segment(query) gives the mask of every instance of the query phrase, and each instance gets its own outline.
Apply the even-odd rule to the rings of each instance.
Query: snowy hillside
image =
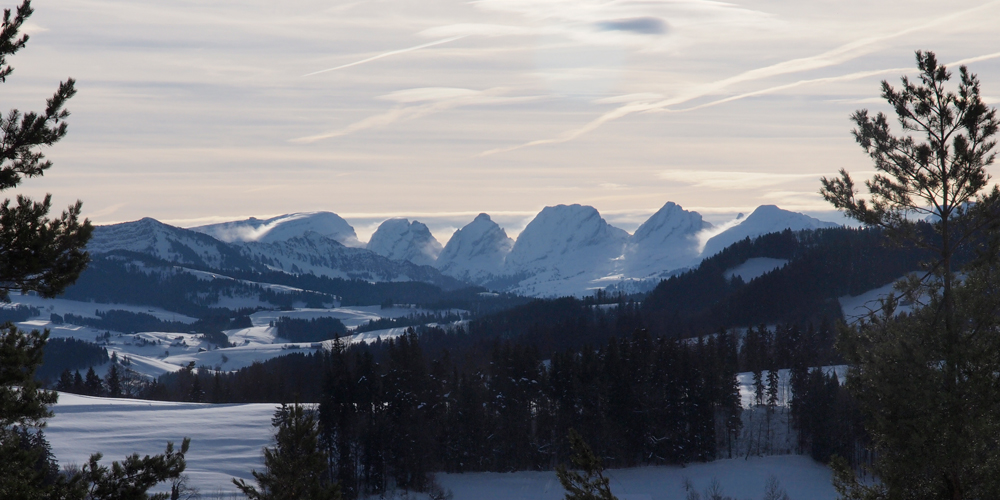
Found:
[[[358,241],[355,230],[348,222],[335,213],[322,211],[287,214],[264,220],[251,217],[245,220],[214,224],[190,228],[191,230],[206,234],[226,243],[239,242],[256,242],[269,243],[288,240],[312,232],[350,247],[360,247],[364,245]]]
[[[704,221],[698,212],[687,211],[672,202],[668,202],[640,226],[631,237],[625,251],[625,275],[631,278],[644,278],[692,265],[697,262],[699,254],[698,233],[713,226],[709,223]]]
[[[87,249],[91,254],[98,254],[121,250],[146,254],[167,261],[181,264],[220,269],[247,268],[252,266],[233,248],[205,234],[168,225],[151,218],[144,218],[137,221],[95,227]]]
[[[204,499],[221,492],[229,495],[236,490],[229,479],[234,477],[252,480],[251,469],[262,469],[261,448],[272,444],[271,420],[276,404],[207,404],[100,398],[61,393],[45,432],[61,465],[83,464],[93,452],[103,452],[106,461],[119,460],[133,453],[142,455],[162,453],[167,440],[179,444],[183,437],[191,437],[186,473],[192,486],[199,489]],[[715,479],[725,494],[737,498],[762,498],[767,477],[774,475],[793,500],[831,500],[836,498],[829,469],[802,455],[776,456],[728,459],[670,467],[664,466],[606,470],[614,495],[623,500],[683,500],[689,497],[684,485],[688,482],[700,493],[708,489]],[[511,473],[436,474],[443,487],[451,491],[455,500],[561,500],[565,495],[553,471],[524,471]],[[428,498],[421,495],[410,495],[415,499]]]
[[[536,296],[579,295],[589,293],[591,289],[603,286],[600,280],[619,271],[623,252],[629,237],[628,233],[607,223],[593,207],[577,205],[559,205],[544,208],[526,227],[520,234],[505,262],[505,273],[514,276],[527,276],[514,289],[520,293]]]
[[[838,227],[838,224],[822,221],[803,214],[784,210],[772,205],[761,205],[738,224],[714,236],[707,241],[701,255],[704,258],[712,256],[732,244],[748,237],[752,238],[769,233],[790,229],[794,231],[834,227]]]
[[[478,215],[472,222],[455,232],[438,257],[435,265],[442,273],[469,282],[478,283],[491,276],[496,276],[502,274],[505,258],[514,245],[514,240],[508,237],[504,229],[494,222],[486,213]]]
[[[396,318],[429,312],[420,309],[368,306],[321,309],[271,310],[259,311],[250,315],[252,327],[225,331],[233,347],[221,347],[203,339],[200,332],[150,332],[127,333],[65,323],[53,323],[50,319],[53,314],[60,316],[71,314],[88,318],[97,318],[96,311],[122,310],[151,315],[161,320],[192,324],[196,319],[154,307],[84,302],[62,299],[46,299],[33,295],[11,294],[12,302],[4,307],[30,306],[40,310],[41,315],[16,324],[26,330],[50,330],[50,338],[70,338],[95,343],[106,348],[110,354],[117,353],[119,359],[128,359],[130,369],[145,376],[154,377],[179,370],[192,361],[198,366],[207,366],[218,370],[231,371],[294,352],[306,352],[329,346],[329,343],[291,342],[277,336],[277,329],[269,325],[282,316],[297,319],[336,318],[350,329],[379,318]],[[374,331],[343,337],[344,343],[372,342],[396,337],[406,332],[404,328]],[[108,364],[97,370],[102,373],[108,369]]]
[[[367,245],[367,249],[390,259],[400,261],[408,261],[418,265],[433,265],[442,250],[442,246],[433,236],[426,225],[417,221],[410,222],[406,219],[388,219],[382,223],[372,235]]]
[[[348,247],[311,231],[301,236],[269,243],[261,242],[248,242],[240,245],[243,254],[247,259],[273,269],[295,274],[310,273],[334,278],[359,279],[372,282],[395,281],[422,281],[449,288],[457,286],[455,280],[442,276],[440,272],[429,266],[424,266],[403,260],[393,260],[366,249]]]

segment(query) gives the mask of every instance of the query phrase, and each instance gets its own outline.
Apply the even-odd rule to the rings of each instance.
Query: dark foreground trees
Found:
[[[936,255],[921,275],[916,275],[897,286],[901,296],[884,300],[881,311],[856,327],[842,329],[838,346],[851,367],[848,382],[863,411],[877,454],[874,470],[881,482],[873,486],[859,485],[841,463],[836,485],[847,498],[1000,498],[1000,284],[1000,270],[997,259],[1000,189],[986,190],[990,180],[985,168],[995,161],[996,111],[982,103],[978,79],[962,67],[956,92],[946,88],[952,74],[930,53],[917,52],[919,82],[903,77],[900,90],[883,81],[882,96],[893,108],[903,132],[895,135],[885,114],[870,117],[866,109],[854,113],[855,138],[870,156],[878,173],[866,183],[868,198],[859,198],[853,181],[845,170],[837,179],[823,179],[822,195],[835,206],[866,225],[882,227],[897,241],[915,244],[930,250]],[[933,222],[936,233],[928,236],[914,230],[917,217]],[[902,301],[917,305],[913,313],[894,315]],[[963,253],[973,262],[957,273],[954,264]]]
[[[0,330],[0,499],[146,499],[148,490],[159,482],[176,477],[184,470],[188,439],[177,451],[168,443],[166,453],[150,457],[132,456],[108,466],[100,464],[101,455],[97,454],[76,474],[61,473],[41,430],[52,413],[48,407],[56,402],[56,393],[41,389],[34,379],[49,332],[23,332],[8,322]],[[0,300],[8,300],[10,290],[33,291],[45,297],[54,297],[75,281],[89,261],[84,248],[92,231],[89,221],[80,219],[82,203],[78,202],[56,218],[49,220],[50,196],[39,203],[19,195],[15,203],[5,199],[0,206]],[[41,176],[51,165],[38,148],[54,144],[65,135],[68,112],[63,106],[75,93],[73,79],[60,84],[42,113],[11,111],[0,119],[0,191],[17,187],[22,179]],[[0,83],[13,72],[6,59],[25,46],[29,36],[19,34],[22,25],[32,13],[30,2],[26,0],[13,12],[5,8],[0,33]],[[165,493],[152,498],[168,498]]]
[[[251,500],[341,500],[340,487],[330,480],[328,473],[328,459],[319,442],[319,428],[311,412],[298,403],[290,406],[282,404],[271,421],[277,429],[274,447],[263,449],[265,470],[261,472],[254,470],[252,474],[258,486],[249,485],[242,479],[233,479],[233,483]]]

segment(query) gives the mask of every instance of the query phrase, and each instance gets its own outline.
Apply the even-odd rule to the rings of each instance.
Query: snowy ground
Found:
[[[272,432],[270,420],[276,406],[269,404],[217,405],[85,397],[63,393],[54,409],[56,416],[49,421],[46,434],[61,465],[83,464],[93,452],[102,451],[106,461],[119,460],[133,453],[142,455],[162,453],[167,440],[179,445],[184,436],[193,439],[187,456],[190,484],[198,488],[204,497],[210,498],[221,492],[228,494],[236,490],[229,481],[233,477],[251,480],[250,469],[261,467],[261,448],[270,444]],[[738,498],[761,498],[767,477],[775,474],[793,500],[823,500],[835,498],[828,469],[806,457],[793,455],[722,460],[679,467],[650,467],[608,470],[613,492],[622,500],[683,500],[685,478],[701,493],[714,479],[718,481],[726,494]],[[453,492],[455,500],[561,500],[564,494],[553,472],[519,472],[511,473],[438,474],[439,483]]]
[[[251,315],[252,327],[225,331],[234,347],[221,348],[204,340],[196,333],[146,332],[130,334],[68,324],[54,325],[50,320],[51,314],[64,315],[68,313],[97,319],[95,312],[116,309],[149,314],[166,321],[193,323],[196,319],[153,307],[105,304],[58,299],[46,299],[36,296],[15,294],[9,307],[20,305],[35,307],[42,311],[40,316],[18,323],[19,327],[28,330],[50,330],[50,338],[72,338],[96,343],[107,348],[108,352],[130,360],[129,368],[141,374],[154,378],[166,373],[179,370],[193,361],[197,367],[205,366],[217,370],[232,371],[293,352],[306,352],[330,346],[330,342],[322,343],[292,343],[277,336],[277,329],[268,325],[281,317],[304,319],[331,317],[341,320],[349,330],[376,319],[405,317],[414,314],[424,314],[431,311],[404,307],[382,308],[378,306],[344,307],[324,309],[298,309],[287,311],[260,311]],[[373,342],[378,339],[386,340],[404,334],[406,328],[393,328],[345,336],[343,342]],[[111,365],[94,368],[103,374]]]
[[[108,304],[60,299],[45,299],[36,294],[22,295],[16,291],[12,291],[10,298],[11,302],[4,307],[15,307],[19,305],[34,307],[42,311],[42,318],[47,320],[52,313],[63,315],[68,313],[89,318],[97,318],[96,310],[105,311],[115,309],[138,313],[146,313],[164,321],[174,321],[191,324],[197,319],[155,307],[120,304]]]
[[[778,456],[723,460],[706,463],[690,464],[685,467],[644,467],[628,469],[614,469],[606,471],[611,480],[612,492],[621,500],[683,500],[688,497],[684,487],[686,480],[702,495],[714,479],[721,485],[724,494],[739,499],[754,499],[763,497],[765,480],[773,474],[785,489],[791,500],[824,500],[837,498],[832,486],[830,469],[804,456],[785,455]],[[563,500],[565,493],[553,472],[517,472],[506,473],[440,474],[437,478],[443,487],[452,491],[455,500]]]

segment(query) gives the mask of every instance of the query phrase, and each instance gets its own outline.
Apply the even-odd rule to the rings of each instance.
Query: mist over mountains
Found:
[[[785,229],[800,230],[838,226],[771,205],[760,206],[749,215],[717,227],[703,220],[701,215],[669,201],[631,234],[608,223],[594,207],[575,204],[545,207],[514,240],[485,212],[454,233],[445,246],[437,241],[423,222],[389,218],[380,225],[367,244],[360,242],[352,225],[333,212],[294,213],[263,220],[255,218],[183,229],[149,219],[97,227],[88,249],[93,255],[119,251],[140,253],[180,265],[223,270],[270,271],[377,282],[421,281],[450,287],[459,282],[536,297],[587,295],[600,288],[640,291],[651,289],[659,280],[689,268],[738,241]]]

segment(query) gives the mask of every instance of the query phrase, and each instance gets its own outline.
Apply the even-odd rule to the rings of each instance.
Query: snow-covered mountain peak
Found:
[[[87,246],[87,250],[94,254],[106,253],[119,250],[140,253],[153,256],[170,262],[221,269],[227,269],[235,267],[245,267],[249,264],[232,248],[208,235],[168,225],[151,218],[147,217],[136,221],[95,227],[92,237]]]
[[[520,282],[517,289],[524,293],[534,295],[558,295],[587,293],[589,289],[600,287],[597,281],[617,272],[626,243],[629,237],[628,233],[607,223],[594,207],[577,205],[560,205],[544,208],[521,232],[505,262],[504,270],[507,275],[531,277]]]
[[[388,219],[381,224],[373,234],[367,245],[367,249],[393,260],[408,261],[420,265],[432,265],[442,250],[442,245],[433,236],[426,225],[417,221],[410,222],[406,219]]]
[[[266,243],[284,241],[301,236],[310,231],[348,246],[355,247],[362,247],[352,226],[345,220],[333,212],[320,211],[287,214],[264,220],[253,217],[240,221],[235,221],[192,228],[192,230],[207,234],[225,242],[248,242],[252,241]]]
[[[638,278],[654,277],[661,273],[691,265],[696,262],[699,252],[699,245],[696,235],[701,231],[712,228],[711,224],[703,220],[699,213],[685,210],[674,202],[668,202],[637,229],[630,240],[626,252],[626,273],[629,277]]]
[[[781,209],[774,205],[761,205],[735,225],[710,238],[701,254],[704,257],[712,256],[732,244],[748,237],[752,238],[769,233],[782,231],[789,228],[794,231],[834,227],[838,227],[838,224],[824,221],[799,213]]]
[[[712,228],[711,224],[703,220],[702,216],[696,212],[685,210],[680,206],[672,202],[667,202],[662,208],[655,213],[636,230],[632,237],[632,242],[637,243],[649,241],[659,243],[680,238],[687,238],[701,230]]]
[[[471,222],[454,233],[438,257],[435,266],[445,274],[468,281],[478,282],[501,273],[506,255],[510,252],[514,242],[499,225],[494,222],[488,214],[481,213]]]

